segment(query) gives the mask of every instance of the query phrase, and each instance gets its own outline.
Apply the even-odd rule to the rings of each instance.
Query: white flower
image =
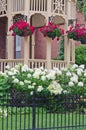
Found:
[[[41,70],[40,69],[36,69],[34,73],[33,72],[33,77],[39,79],[39,77],[41,74]]]
[[[74,84],[71,80],[69,83],[69,86],[74,86]]]
[[[10,71],[9,70],[8,75],[10,75],[10,76],[14,75],[14,73]]]
[[[28,75],[27,73],[27,77],[30,78],[31,76],[30,72]]]
[[[23,80],[25,81],[23,82],[28,84],[30,82],[27,80]]]
[[[83,87],[83,82],[78,82],[78,86]]]
[[[77,69],[77,74],[80,75],[82,75],[83,70],[80,68]]]
[[[70,81],[77,83],[78,83],[78,77],[79,76],[75,75],[69,79],[72,80]]]
[[[55,76],[56,72],[52,70],[51,70],[47,76],[45,76],[49,79],[50,79],[54,80],[55,78]]]
[[[24,64],[24,66],[22,66],[22,72],[24,72],[28,71],[28,66]]]
[[[62,67],[61,70],[62,71],[67,71],[67,68]]]
[[[33,86],[37,85],[35,84],[37,83],[32,83]]]
[[[69,92],[66,90],[64,90],[63,93],[66,94]]]
[[[86,71],[84,74],[85,78],[86,76]]]
[[[29,79],[28,83],[31,84],[31,81]]]
[[[34,86],[30,85],[28,85],[28,89],[34,89]]]
[[[19,72],[17,69],[13,68],[11,68],[11,71],[15,74]]]
[[[53,82],[48,86],[48,90],[49,90],[51,94],[56,94],[54,95],[61,94],[63,90],[61,86],[59,85],[61,84],[59,84],[55,81]]]
[[[73,70],[74,69],[78,68],[78,66],[79,65],[75,64],[73,65],[72,66]]]
[[[44,69],[42,65],[39,69],[41,69],[43,72]]]
[[[16,77],[13,81],[13,83],[18,83],[19,81]]]
[[[33,95],[33,91],[32,92],[31,90],[30,95]]]
[[[45,76],[41,76],[41,80],[44,81],[46,80],[46,77]]]
[[[70,76],[69,77],[71,76],[71,72],[68,71],[66,74],[66,76]]]
[[[9,77],[8,76],[6,73],[2,72],[0,72],[1,75],[5,77]]]
[[[78,67],[84,69],[85,67],[85,65],[81,65]]]
[[[63,73],[57,68],[52,69],[56,71],[55,72],[59,75],[61,75]]]
[[[22,86],[25,84],[23,83],[25,82],[21,81],[18,83]]]
[[[42,86],[38,86],[38,87],[37,91],[40,92],[44,89],[43,88]]]
[[[15,79],[15,76],[12,76],[12,79]]]
[[[3,118],[7,117],[7,110],[3,109],[0,108],[0,117]]]
[[[8,65],[4,68],[9,69],[10,69],[10,66]]]

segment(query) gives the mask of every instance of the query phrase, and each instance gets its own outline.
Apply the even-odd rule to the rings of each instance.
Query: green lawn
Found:
[[[36,127],[39,128],[46,128],[47,125],[47,128],[56,127],[58,126],[58,129],[57,128],[55,129],[46,129],[48,130],[86,130],[85,126],[83,129],[83,127],[79,128],[60,128],[62,125],[62,127],[66,126],[70,126],[74,125],[75,126],[80,124],[83,125],[81,124],[86,124],[86,115],[82,114],[79,114],[75,112],[73,113],[68,113],[68,112],[64,114],[63,112],[63,114],[53,113],[50,114],[49,112],[44,109],[46,108],[37,108],[36,111]],[[8,116],[4,118],[0,118],[0,130],[28,130],[32,128],[32,116],[33,118],[32,112],[32,108],[11,108],[9,107],[7,111],[8,115],[7,113]]]

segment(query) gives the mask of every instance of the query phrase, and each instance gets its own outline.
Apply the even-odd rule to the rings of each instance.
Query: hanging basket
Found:
[[[81,44],[86,44],[86,39],[82,39],[84,40],[81,40]]]

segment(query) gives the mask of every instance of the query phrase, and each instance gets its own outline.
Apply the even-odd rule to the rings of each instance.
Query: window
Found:
[[[21,58],[21,37],[20,36],[16,36],[16,45],[15,52],[16,50],[15,58],[18,59],[16,58]]]

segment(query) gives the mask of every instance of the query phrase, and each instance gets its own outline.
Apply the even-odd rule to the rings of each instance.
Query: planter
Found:
[[[81,40],[81,44],[86,44],[86,39],[82,39],[84,40]]]

